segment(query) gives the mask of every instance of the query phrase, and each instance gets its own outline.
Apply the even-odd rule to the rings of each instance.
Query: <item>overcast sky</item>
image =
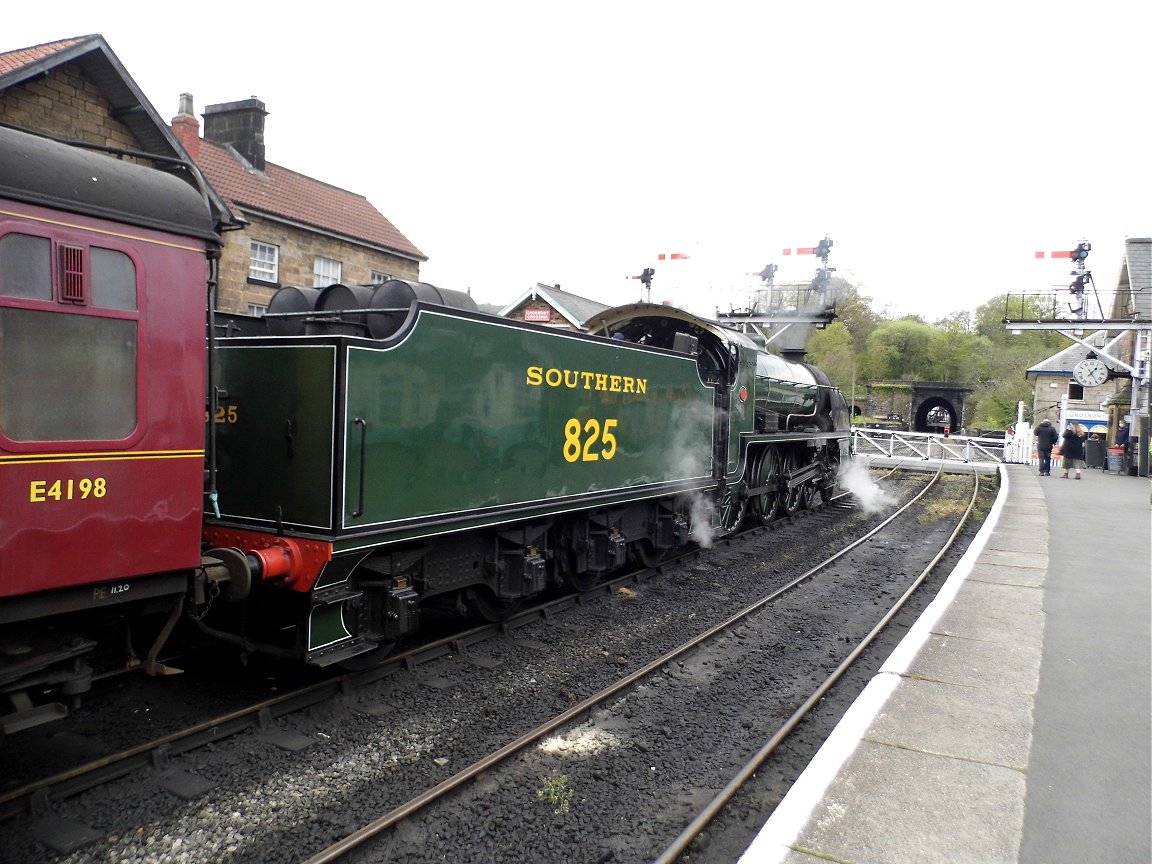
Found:
[[[808,280],[816,259],[782,255],[782,249],[813,246],[827,234],[835,243],[829,263],[890,314],[917,314],[931,320],[1006,292],[1039,292],[1070,283],[1068,262],[1033,255],[1093,243],[1089,266],[1101,290],[1115,286],[1126,236],[1152,236],[1152,182],[1149,45],[1152,4],[1132,2],[732,2],[434,2],[201,4],[181,14],[149,6],[59,1],[43,8],[23,3],[5,11],[0,52],[92,32],[101,34],[165,121],[176,115],[180,92],[193,93],[198,116],[206,105],[255,97],[265,102],[267,159],[277,164],[364,195],[428,256],[421,278],[443,288],[471,289],[478,302],[505,304],[538,281],[612,305],[640,299],[639,271],[656,266],[652,300],[671,300],[703,314],[744,304],[765,264],[779,264],[777,282]],[[660,264],[659,253],[689,253],[689,260]]]

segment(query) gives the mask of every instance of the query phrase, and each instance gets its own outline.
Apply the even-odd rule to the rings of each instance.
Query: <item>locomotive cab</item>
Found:
[[[671,307],[648,304],[635,304],[603,312],[586,324],[592,332],[677,350],[676,344],[690,338],[702,382],[716,389],[717,440],[716,463],[725,467],[716,473],[719,528],[729,531],[750,514],[763,523],[807,506],[817,498],[830,499],[841,460],[848,457],[849,423],[846,399],[821,370],[804,362],[802,352],[777,355],[766,350],[762,335],[750,335]]]

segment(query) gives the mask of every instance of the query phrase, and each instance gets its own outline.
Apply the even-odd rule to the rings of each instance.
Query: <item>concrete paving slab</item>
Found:
[[[1044,629],[1043,593],[1039,588],[989,582],[967,581],[958,594],[957,599],[943,614],[933,629],[935,633],[997,643],[1006,642],[1024,642],[1040,654]]]
[[[992,642],[939,634],[934,634],[912,664],[909,673],[915,677],[972,687],[990,687],[1013,693],[1033,694],[1036,690],[1041,656],[1040,647],[1009,642]]]
[[[1028,552],[1037,557],[1046,556],[1048,532],[1048,519],[1042,515],[1030,515],[1014,518],[1011,525],[999,526],[992,531],[986,548],[1006,551]]]
[[[864,741],[827,791],[824,809],[803,829],[791,848],[824,856],[826,860],[871,864],[1016,864],[1023,818],[1024,774],[1012,769],[941,756],[934,756]]]
[[[990,564],[1000,564],[1025,568],[1043,569],[1047,562],[1040,559],[1033,546],[1033,550],[1025,550],[1009,551],[992,548],[987,548],[981,556],[981,561]]]
[[[796,850],[792,850],[787,853],[786,857],[782,859],[782,864],[828,864],[829,860],[826,856],[818,856],[809,854]]]
[[[897,689],[866,735],[868,740],[901,748],[1006,767],[1022,771],[1027,767],[1033,721],[1033,699],[1030,695],[907,679]]]
[[[972,569],[968,582],[983,582],[1037,588],[1043,586],[1046,575],[1046,570],[1037,568],[977,563]]]
[[[1006,507],[1000,515],[1001,523],[993,525],[991,537],[987,539],[989,545],[999,544],[1004,538],[1009,537],[1031,542],[1031,546],[1024,546],[1029,550],[1036,551],[1034,540],[1037,534],[1044,535],[1048,532],[1048,518],[1042,502],[1037,505],[1017,509]]]

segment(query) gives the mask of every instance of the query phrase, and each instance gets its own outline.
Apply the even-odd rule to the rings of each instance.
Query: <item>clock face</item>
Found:
[[[1098,359],[1085,359],[1074,368],[1073,373],[1075,380],[1083,386],[1097,386],[1104,383],[1108,377],[1108,367]]]

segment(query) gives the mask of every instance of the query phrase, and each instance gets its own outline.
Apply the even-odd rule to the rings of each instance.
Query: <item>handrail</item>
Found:
[[[360,426],[360,456],[359,479],[359,489],[357,509],[351,514],[354,519],[363,515],[365,506],[366,466],[367,454],[367,423],[363,418],[355,417],[354,424]]]

